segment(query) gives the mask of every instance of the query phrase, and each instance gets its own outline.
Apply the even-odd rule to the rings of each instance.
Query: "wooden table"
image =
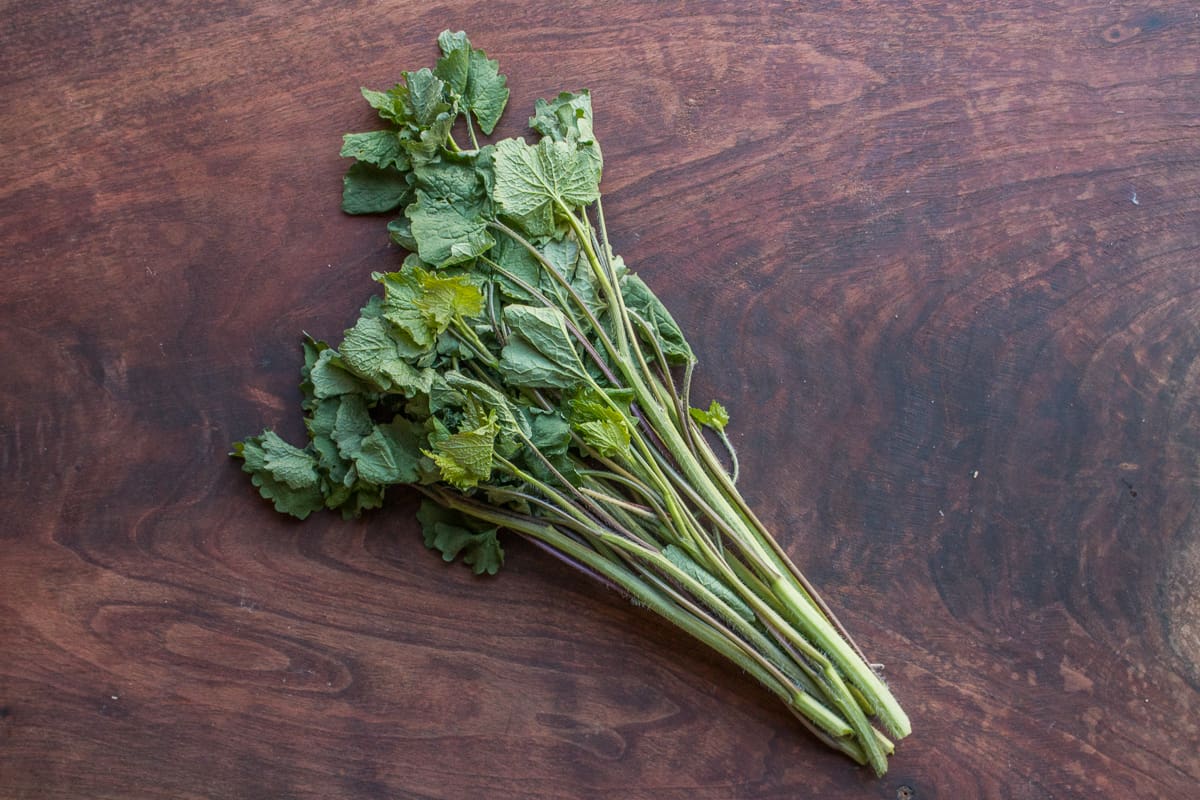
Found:
[[[0,798],[950,798],[1200,797],[1200,15],[1194,3],[633,3],[122,3],[82,1],[7,4],[0,21],[0,240],[3,256],[0,416]],[[270,424],[300,439],[296,385],[301,331],[336,340],[372,288],[369,273],[399,263],[377,220],[339,214],[340,134],[373,126],[357,87],[389,87],[405,70],[431,63],[442,28],[465,29],[509,74],[513,100],[500,134],[520,134],[535,97],[590,86],[606,157],[606,211],[616,246],[677,314],[702,360],[695,395],[728,403],[748,498],[878,662],[916,725],[881,781],[816,744],[767,693],[697,644],[519,541],[509,540],[507,568],[490,580],[442,563],[422,547],[408,493],[358,523],[321,515],[299,525],[273,514],[226,455],[230,442]]]

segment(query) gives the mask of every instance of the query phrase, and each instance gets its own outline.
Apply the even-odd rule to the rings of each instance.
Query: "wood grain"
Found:
[[[0,239],[5,262],[0,300],[0,503],[0,798],[920,798],[1184,798],[1200,793],[1200,202],[1200,14],[1190,2],[753,2],[139,3],[9,2],[0,16]],[[729,404],[748,497],[888,676],[916,726],[881,781],[817,746],[768,695],[699,646],[517,541],[500,576],[480,581],[423,550],[406,494],[361,523],[323,517],[292,525],[261,502],[225,454],[229,442],[271,424],[299,438],[295,385],[300,331],[335,339],[371,289],[369,273],[396,263],[377,222],[339,214],[340,133],[372,124],[356,93],[431,60],[438,30],[465,28],[508,72],[514,96],[499,134],[518,134],[535,97],[590,86],[606,155],[606,212],[617,247],[678,315],[703,362],[695,395]]]

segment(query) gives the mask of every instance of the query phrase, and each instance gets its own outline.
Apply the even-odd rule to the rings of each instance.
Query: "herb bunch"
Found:
[[[909,722],[899,705],[807,581],[736,490],[737,462],[724,429],[730,417],[719,403],[693,408],[689,392],[696,359],[683,333],[658,298],[609,246],[599,188],[603,164],[587,90],[538,101],[530,123],[536,142],[514,137],[481,145],[476,130],[491,135],[509,97],[504,76],[463,34],[445,31],[435,68],[403,73],[403,82],[386,91],[362,91],[387,127],[345,136],[341,155],[356,159],[345,177],[342,208],[352,214],[393,212],[389,236],[410,253],[397,271],[374,274],[383,291],[370,299],[338,347],[305,337],[301,389],[309,442],[296,448],[270,430],[234,445],[233,453],[274,508],[302,519],[321,508],[336,509],[349,519],[382,504],[387,486],[409,484],[425,496],[418,513],[426,545],[480,573],[494,574],[504,561],[499,532],[516,533],[647,607],[730,659],[776,695],[821,740],[883,775],[893,744],[871,721],[872,716],[895,738],[909,734]],[[456,123],[470,142],[455,141]]]

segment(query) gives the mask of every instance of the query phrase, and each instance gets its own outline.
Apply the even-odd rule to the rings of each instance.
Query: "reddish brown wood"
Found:
[[[0,301],[0,500],[0,797],[7,798],[910,798],[1188,798],[1200,792],[1200,271],[1200,18],[1192,2],[455,3],[79,3],[7,3],[0,54],[0,239],[6,259]],[[728,402],[748,497],[889,677],[916,726],[882,781],[818,747],[766,693],[685,637],[517,542],[500,577],[482,581],[427,554],[416,534],[411,497],[357,524],[326,517],[295,525],[272,514],[225,455],[229,442],[270,423],[299,436],[295,386],[300,330],[335,339],[370,290],[369,272],[396,263],[377,222],[339,215],[340,133],[371,124],[356,87],[389,85],[402,70],[429,62],[441,28],[465,28],[511,75],[512,110],[499,132],[519,133],[534,98],[566,88],[591,87],[606,155],[606,213],[618,247],[679,316],[703,361],[695,394]]]

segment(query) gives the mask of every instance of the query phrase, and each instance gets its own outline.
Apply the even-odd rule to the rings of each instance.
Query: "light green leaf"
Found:
[[[459,489],[469,489],[488,479],[492,472],[495,439],[498,432],[498,425],[493,418],[480,427],[455,433],[435,443],[432,450],[422,451],[434,460],[441,472],[444,480]]]
[[[403,86],[398,85],[391,90],[384,92],[368,89],[364,87],[360,89],[362,96],[366,99],[370,106],[376,110],[381,118],[402,126],[406,123],[405,100],[407,89]]]
[[[569,402],[569,419],[571,426],[589,446],[605,457],[617,457],[629,455],[631,436],[634,421],[628,415],[627,406],[623,411],[617,403],[611,403],[592,389],[574,396]]]
[[[474,401],[484,414],[491,414],[498,423],[500,434],[511,439],[518,439],[523,432],[510,401],[503,394],[487,384],[457,372],[446,372],[445,377],[447,385],[451,388]]]
[[[438,333],[423,313],[418,301],[422,291],[412,269],[399,271],[377,276],[385,288],[385,296],[382,309],[384,318],[393,325],[401,344],[402,354],[407,354],[405,349],[410,343],[415,355],[431,351],[435,344]]]
[[[416,299],[417,306],[436,333],[445,331],[454,317],[471,318],[481,314],[484,306],[484,297],[479,288],[464,276],[455,276],[445,277],[427,272],[418,268],[413,270],[421,290],[420,294]]]
[[[719,432],[723,431],[730,419],[727,411],[718,401],[712,400],[707,411],[696,408],[689,408],[690,416],[698,423]]]

